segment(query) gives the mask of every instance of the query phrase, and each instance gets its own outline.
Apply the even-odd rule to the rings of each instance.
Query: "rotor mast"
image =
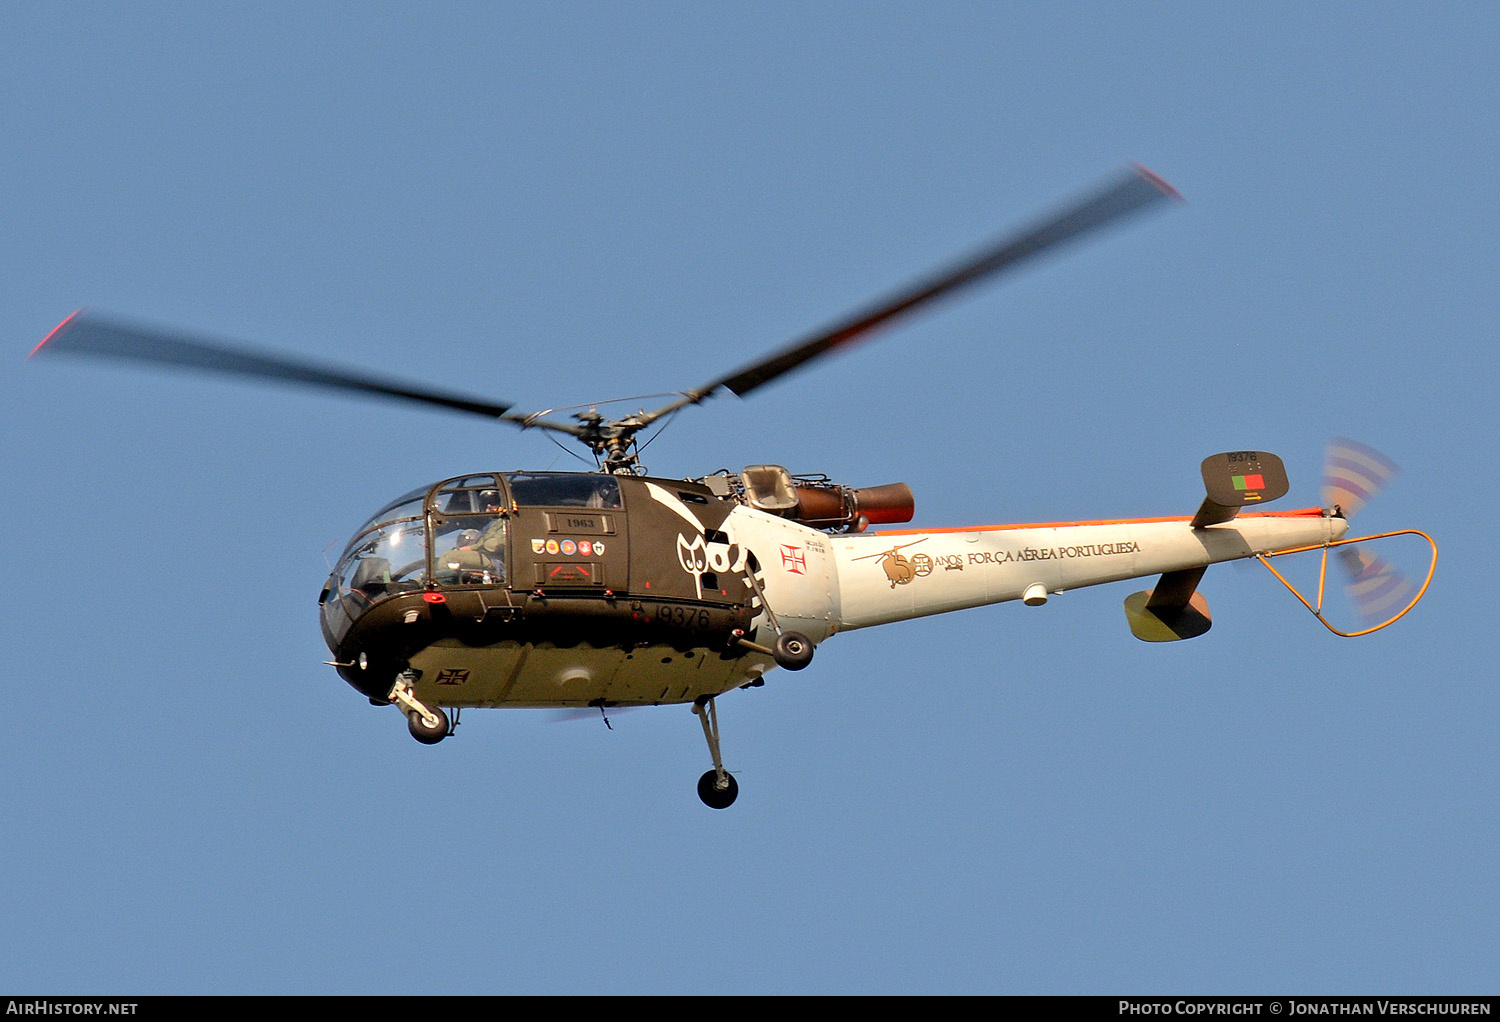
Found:
[[[620,420],[606,420],[598,411],[591,409],[573,416],[579,421],[581,428],[577,435],[579,440],[591,449],[604,472],[611,474],[644,474],[644,467],[640,465],[636,449],[635,434],[649,422],[636,422],[638,416],[630,416]]]

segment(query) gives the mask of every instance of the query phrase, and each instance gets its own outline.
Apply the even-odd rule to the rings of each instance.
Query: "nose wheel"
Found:
[[[412,689],[412,677],[404,672],[396,678],[388,698],[389,702],[398,705],[406,714],[411,735],[419,742],[429,745],[437,744],[451,733],[452,727],[447,716],[439,706],[428,706],[417,699]]]
[[[716,710],[713,696],[702,696],[693,703],[693,712],[699,716],[710,751],[714,767],[702,775],[697,787],[699,798],[711,809],[726,809],[737,799],[738,786],[734,777],[722,766]]]
[[[410,733],[418,742],[429,745],[438,743],[450,734],[451,730],[450,722],[442,709],[438,707],[430,707],[425,716],[423,712],[415,709],[408,711],[408,724]]]

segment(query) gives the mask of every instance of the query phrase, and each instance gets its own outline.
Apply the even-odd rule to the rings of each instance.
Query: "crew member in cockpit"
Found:
[[[502,584],[505,580],[505,557],[506,519],[497,516],[483,531],[471,528],[463,530],[457,534],[455,547],[436,557],[436,577],[439,584]]]

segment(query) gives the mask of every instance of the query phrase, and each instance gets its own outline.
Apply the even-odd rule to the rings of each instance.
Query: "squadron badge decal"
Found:
[[[855,560],[880,558],[880,565],[890,583],[892,590],[898,585],[910,584],[914,577],[927,575],[932,569],[932,560],[924,555],[918,555],[921,559],[920,565],[902,555],[899,551],[926,541],[925,537],[913,542],[896,546],[886,551],[857,558]]]

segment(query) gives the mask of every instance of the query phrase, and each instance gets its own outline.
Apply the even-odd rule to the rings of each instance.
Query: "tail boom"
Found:
[[[928,531],[893,531],[837,537],[831,542],[838,575],[838,629],[847,630],[1024,598],[1029,603],[1044,602],[1047,594],[1133,578],[1188,571],[1217,563],[1329,542],[1343,537],[1348,524],[1317,507],[1294,511],[1242,514],[1222,523],[1196,527],[1191,517],[971,527]]]

